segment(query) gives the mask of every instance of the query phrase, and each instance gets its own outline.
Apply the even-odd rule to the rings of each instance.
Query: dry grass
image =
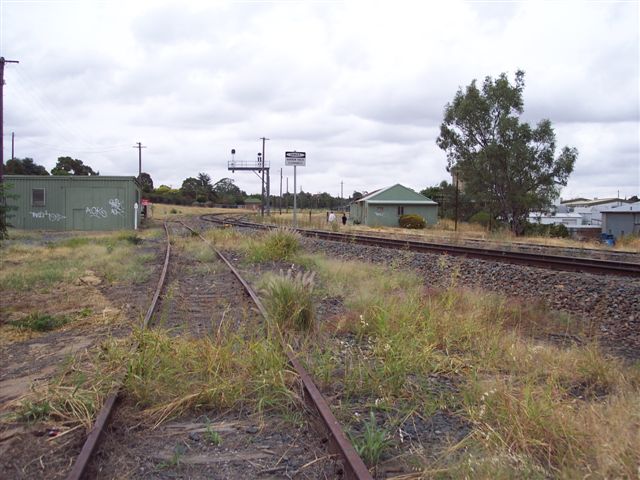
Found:
[[[339,381],[344,386],[341,419],[352,418],[347,398],[357,398],[356,407],[364,401],[392,410],[428,412],[443,408],[455,411],[473,425],[473,432],[456,455],[444,456],[435,461],[431,458],[416,456],[425,477],[519,478],[523,477],[592,478],[634,478],[640,461],[640,370],[606,356],[594,343],[564,348],[535,340],[531,334],[557,329],[564,334],[571,324],[543,309],[539,311],[493,294],[458,289],[453,278],[451,288],[425,291],[418,278],[409,273],[370,265],[318,260],[321,286],[328,295],[342,294],[349,312],[330,327],[335,331],[351,333],[361,340],[358,347],[346,349],[340,357],[323,355],[319,350],[309,353],[315,376],[327,382],[327,388]],[[437,394],[419,380],[433,374],[445,375],[462,380],[459,392],[448,395]]]

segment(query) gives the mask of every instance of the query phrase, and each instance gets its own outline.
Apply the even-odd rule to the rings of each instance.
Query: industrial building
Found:
[[[640,235],[640,202],[613,207],[601,212],[602,216],[602,233],[613,235],[616,239],[626,235]]]
[[[356,224],[361,224],[371,226],[385,226],[398,227],[399,216],[406,214],[415,214],[421,216],[429,226],[437,223],[437,212],[438,204],[432,200],[400,184],[399,184],[372,192],[353,202],[350,207],[350,221]]]
[[[10,189],[7,204],[14,207],[9,213],[9,222],[14,228],[32,230],[110,230],[133,229],[139,224],[141,211],[139,207],[141,195],[140,187],[135,177],[103,176],[48,176],[26,175],[8,175],[3,178]]]

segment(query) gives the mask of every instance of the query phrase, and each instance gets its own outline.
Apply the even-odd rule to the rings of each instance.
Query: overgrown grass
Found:
[[[229,332],[217,338],[190,339],[174,338],[161,331],[140,331],[135,334],[141,348],[127,360],[129,373],[126,383],[126,389],[145,411],[148,418],[157,423],[186,412],[202,409],[226,409],[230,408],[249,409],[257,412],[271,410],[286,412],[298,401],[291,389],[293,379],[285,375],[286,358],[275,344],[264,339]],[[128,357],[127,352],[121,351],[122,358]]]
[[[263,294],[270,321],[274,322],[281,332],[305,332],[311,330],[314,326],[314,301],[313,297],[314,273],[300,273],[294,274],[290,271],[285,275],[272,276],[268,279],[263,289]]]
[[[143,282],[147,280],[151,272],[146,264],[155,256],[150,253],[140,253],[138,249],[142,240],[139,234],[131,232],[115,232],[108,234],[99,234],[67,238],[44,245],[34,245],[15,242],[11,245],[3,246],[0,264],[0,288],[19,291],[46,288],[61,282],[70,282],[82,275],[89,269],[110,282]]]
[[[325,260],[316,261],[320,280],[319,294],[342,296],[348,312],[328,327],[335,333],[352,335],[357,341],[356,345],[343,344],[340,336],[330,349],[340,354],[325,355],[326,344],[308,354],[315,379],[326,382],[328,390],[341,384],[342,407],[338,412],[339,417],[348,421],[362,404],[377,405],[399,412],[432,412],[438,408],[454,412],[472,427],[472,432],[457,455],[444,454],[438,459],[415,456],[425,476],[493,478],[493,471],[503,478],[528,476],[571,478],[588,475],[598,478],[631,478],[636,475],[640,459],[640,371],[604,355],[595,343],[563,348],[537,341],[531,335],[540,330],[569,329],[573,327],[566,319],[548,318],[549,312],[536,310],[494,294],[459,289],[453,277],[449,288],[427,290],[413,274],[376,266]],[[458,387],[448,392],[433,392],[433,385],[422,380],[435,375],[455,379]]]
[[[247,250],[248,258],[250,262],[256,263],[268,261],[283,260],[291,260],[296,255],[300,248],[300,235],[296,232],[290,229],[284,228],[280,228],[270,231],[259,240],[250,241]]]
[[[37,331],[50,331],[61,327],[72,320],[67,316],[43,314],[38,312],[29,315],[19,320],[8,321],[8,323],[13,326]]]

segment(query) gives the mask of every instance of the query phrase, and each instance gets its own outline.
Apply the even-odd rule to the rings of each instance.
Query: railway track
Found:
[[[184,330],[178,321],[186,312],[176,310],[166,298],[169,278],[173,282],[179,281],[180,275],[172,271],[170,230],[165,222],[164,226],[167,240],[165,257],[162,272],[150,306],[143,321],[144,328],[148,328],[161,321],[163,327],[198,337],[205,334],[206,326],[198,314],[201,310],[209,311],[214,300],[209,291],[193,292],[194,288],[190,285],[182,291],[190,291],[194,294],[182,299],[179,303],[187,307],[191,326]],[[316,413],[331,452],[341,460],[344,478],[353,479],[372,479],[370,473],[343,432],[338,421],[332,413],[327,403],[309,375],[304,369],[290,346],[282,344],[282,347],[287,356],[289,364],[303,386],[304,397],[312,412]],[[97,450],[101,438],[114,415],[124,376],[109,395],[98,415],[94,424],[67,479],[72,480],[83,478]],[[258,296],[224,255],[196,231],[181,221],[177,227],[188,231],[190,235],[196,235],[212,249],[227,268],[226,272],[217,272],[217,275],[233,275],[236,282],[241,284],[245,293],[251,298],[255,309],[264,320],[267,313]],[[188,308],[194,304],[203,302],[206,308]],[[232,280],[227,276],[218,280],[229,284]],[[272,472],[266,469],[264,473],[274,473],[280,469],[276,468]],[[230,299],[234,303],[238,303],[238,299]],[[133,349],[139,348],[134,344]]]
[[[541,253],[516,251],[500,249],[496,250],[469,246],[396,239],[377,236],[348,233],[339,233],[322,230],[306,229],[296,229],[304,236],[333,241],[351,243],[410,251],[435,253],[507,263],[511,263],[550,269],[606,275],[619,275],[635,277],[640,277],[640,264],[622,261],[546,254]],[[207,214],[200,216],[202,220],[219,224],[231,224],[247,228],[268,229],[277,228],[276,226],[250,222],[227,215],[223,216],[216,214]]]

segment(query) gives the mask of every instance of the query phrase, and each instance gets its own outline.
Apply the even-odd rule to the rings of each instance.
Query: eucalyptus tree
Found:
[[[495,79],[487,76],[479,89],[474,79],[464,90],[459,89],[452,102],[446,105],[437,145],[447,153],[447,170],[456,169],[467,193],[483,204],[496,217],[509,222],[512,231],[517,235],[523,234],[529,211],[547,209],[560,192],[560,187],[565,186],[572,171],[578,154],[577,149],[565,146],[555,157],[556,139],[551,120],[543,119],[534,127],[519,120],[523,112],[524,72],[518,71],[515,76],[515,83],[511,84],[505,72]]]

